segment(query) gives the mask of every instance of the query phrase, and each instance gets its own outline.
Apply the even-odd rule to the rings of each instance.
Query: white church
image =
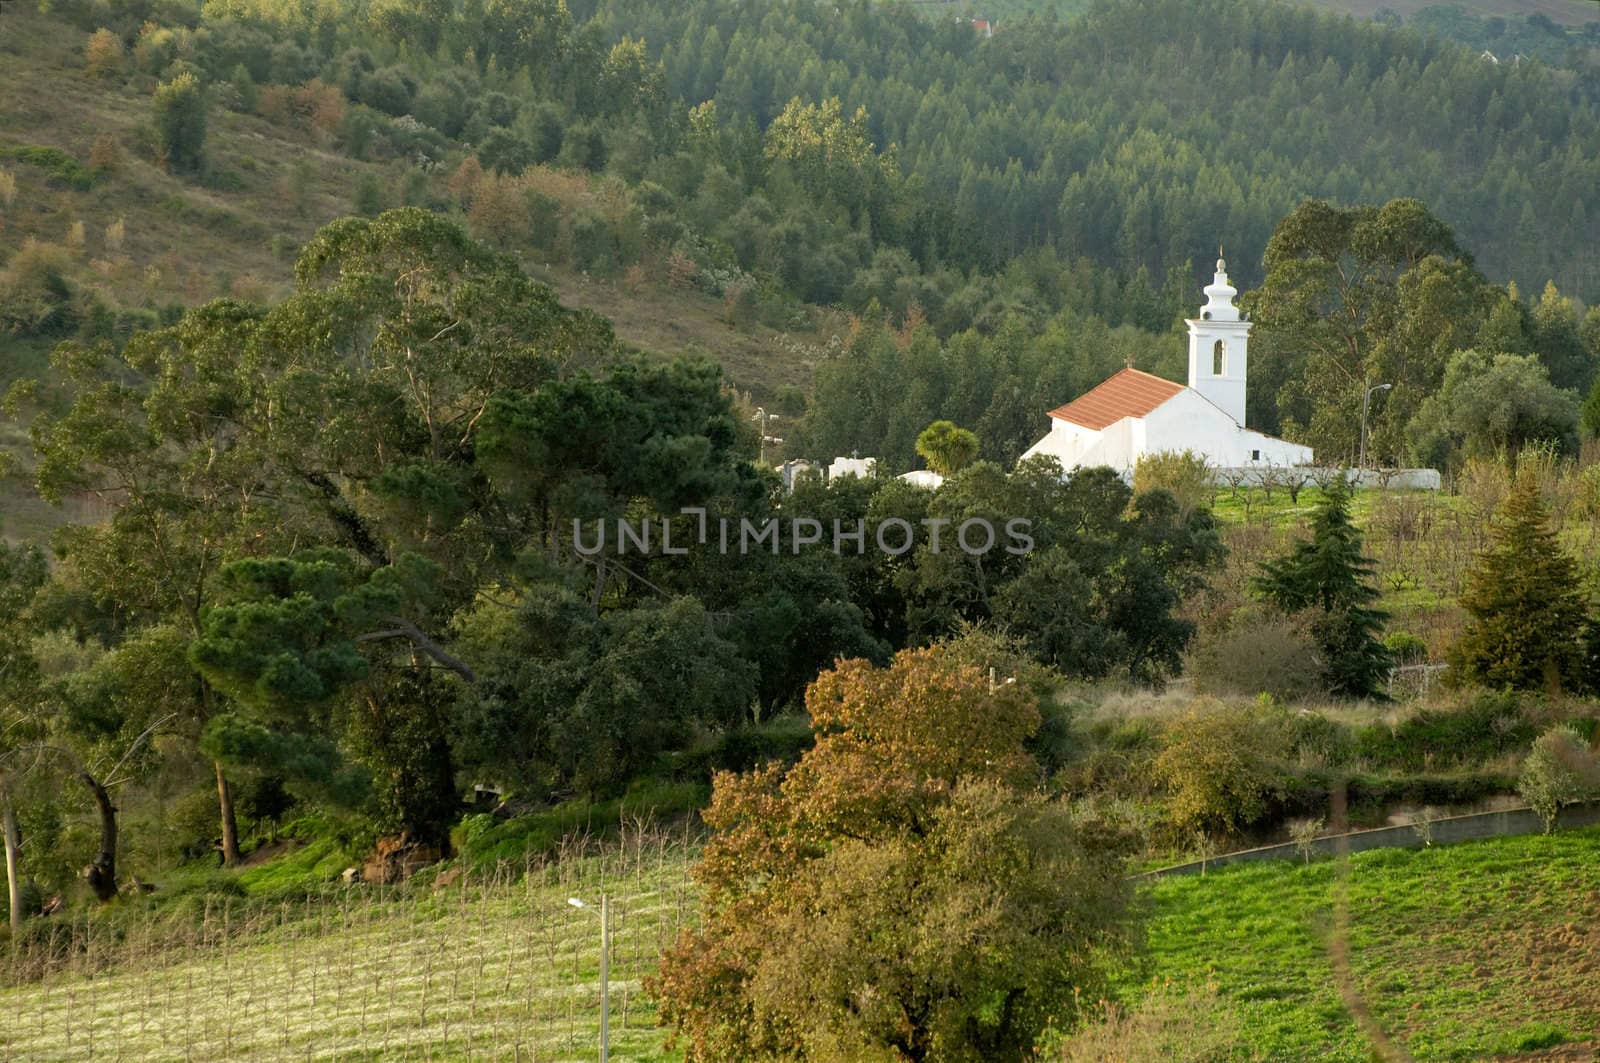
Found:
[[[1213,283],[1203,290],[1208,299],[1198,319],[1187,320],[1189,339],[1188,383],[1186,387],[1130,367],[1120,371],[1075,400],[1050,412],[1050,431],[1021,457],[1045,455],[1057,458],[1064,470],[1105,465],[1126,473],[1146,454],[1189,450],[1204,458],[1214,469],[1306,465],[1313,463],[1313,450],[1246,428],[1247,347],[1251,324],[1232,303],[1237,291],[1228,282],[1224,261],[1218,259]]]

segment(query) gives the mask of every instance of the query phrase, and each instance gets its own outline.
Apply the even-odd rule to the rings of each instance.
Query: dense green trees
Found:
[[[1545,443],[1562,452],[1577,451],[1579,412],[1576,393],[1555,388],[1545,367],[1532,355],[1503,354],[1491,356],[1470,349],[1455,354],[1447,365],[1440,389],[1424,401],[1408,428],[1413,454],[1424,464],[1443,467],[1456,457],[1512,455],[1528,444]]]
[[[936,494],[889,478],[802,483],[791,495],[751,461],[756,449],[716,366],[625,358],[602,320],[561,307],[550,291],[437,215],[408,208],[327,225],[298,257],[296,291],[266,308],[217,300],[123,344],[62,344],[33,429],[38,487],[51,499],[89,491],[108,501],[108,519],[61,530],[53,580],[14,597],[39,631],[89,658],[45,678],[27,645],[15,649],[21,708],[79,765],[115,762],[159,725],[172,741],[105,778],[82,770],[104,810],[108,786],[198,752],[214,769],[224,858],[242,854],[233,790],[239,782],[284,789],[296,800],[444,852],[464,781],[494,781],[533,801],[565,793],[611,794],[664,765],[664,756],[793,706],[820,670],[839,658],[874,661],[980,621],[998,622],[1040,659],[1071,675],[1159,678],[1174,671],[1193,627],[1176,613],[1221,550],[1207,512],[1185,512],[1162,490],[1137,496],[1106,469],[1064,477],[1050,462],[1011,472],[971,459],[977,442],[957,429],[934,451],[952,479]],[[105,813],[107,843],[96,888],[115,893],[113,815]]]
[[[1457,350],[1539,355],[1556,387],[1587,392],[1600,349],[1600,324],[1584,333],[1573,303],[1553,291],[1528,307],[1486,286],[1461,247],[1472,247],[1484,272],[1595,299],[1592,247],[1600,238],[1584,196],[1600,179],[1600,124],[1566,79],[1538,63],[1492,65],[1454,46],[1271,4],[1158,0],[1098,4],[1077,22],[1008,18],[1006,32],[985,40],[957,21],[864,1],[845,10],[711,0],[688,3],[392,3],[342,19],[338,3],[305,10],[251,0],[208,5],[199,16],[158,9],[148,34],[133,13],[72,3],[59,9],[91,30],[104,21],[131,40],[143,75],[234,85],[241,70],[264,113],[298,116],[354,154],[453,166],[465,151],[506,181],[536,162],[606,175],[603,196],[487,182],[471,214],[481,236],[599,273],[671,262],[671,273],[783,328],[796,300],[843,305],[866,320],[940,338],[911,368],[931,382],[873,400],[823,403],[800,441],[837,454],[860,450],[901,468],[913,461],[913,434],[940,415],[975,429],[993,459],[1009,461],[1036,436],[1042,412],[1073,397],[1131,354],[1144,367],[1181,375],[1181,353],[1167,332],[1199,286],[1190,266],[1225,240],[1243,286],[1271,275],[1258,299],[1251,413],[1259,427],[1311,441],[1327,461],[1353,456],[1363,380],[1395,384],[1375,405],[1371,452],[1385,464],[1413,460],[1407,426]],[[873,397],[870,374],[826,364],[817,390]],[[944,367],[977,361],[957,383]],[[377,206],[362,187],[360,212]]]
[[[1244,300],[1257,322],[1252,353],[1251,410],[1256,422],[1312,444],[1323,461],[1352,459],[1358,446],[1364,394],[1375,385],[1388,385],[1371,409],[1369,453],[1382,463],[1412,462],[1450,467],[1469,455],[1545,440],[1576,444],[1574,396],[1561,388],[1586,388],[1600,366],[1600,350],[1588,347],[1575,306],[1550,284],[1532,308],[1521,300],[1514,285],[1505,291],[1486,283],[1449,229],[1416,200],[1399,199],[1378,207],[1343,208],[1308,199],[1282,220],[1267,247],[1267,280]]]

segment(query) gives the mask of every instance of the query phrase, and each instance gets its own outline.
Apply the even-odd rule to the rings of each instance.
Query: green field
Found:
[[[1214,1009],[1206,1020],[1236,1037],[1232,1058],[1372,1060],[1371,1043],[1351,1015],[1352,1002],[1397,1046],[1421,1061],[1465,1059],[1581,1044],[1600,1048],[1600,892],[1600,828],[1548,836],[1519,837],[1414,851],[1388,850],[1352,856],[1344,885],[1349,934],[1335,934],[1335,899],[1340,883],[1336,862],[1244,864],[1160,881],[1149,887],[1151,964],[1148,981],[1128,988],[1134,1002],[1155,986],[1192,989]],[[1343,988],[1331,957],[1340,938],[1348,942],[1349,972]]]
[[[614,929],[612,1046],[618,1060],[669,1060],[642,985],[663,945],[694,916],[695,896],[683,845],[657,838],[517,874],[435,886],[429,874],[403,889],[335,888],[317,901],[186,897],[188,907],[99,914],[84,948],[64,962],[59,939],[48,975],[0,991],[10,1021],[0,1032],[0,1053],[9,1059],[166,1058],[403,1058],[593,1060],[598,1018],[596,921],[565,899],[612,894]],[[1351,1012],[1365,1009],[1372,1027],[1418,1060],[1453,1060],[1600,1044],[1600,836],[1600,828],[1542,837],[1522,837],[1413,851],[1390,850],[1352,856],[1344,884],[1349,931],[1335,934],[1336,863],[1267,862],[1166,879],[1147,886],[1149,951],[1143,968],[1124,982],[1119,995],[1134,1012],[1167,1001],[1162,1017],[1176,1043],[1220,1045],[1223,1059],[1373,1059],[1370,1040]],[[45,964],[48,949],[36,938],[18,963]],[[1348,944],[1348,975],[1340,976],[1333,957],[1341,940]]]

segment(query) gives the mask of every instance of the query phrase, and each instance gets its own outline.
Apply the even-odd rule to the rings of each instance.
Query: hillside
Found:
[[[362,178],[378,180],[390,205],[398,205],[407,169],[392,160],[359,160],[307,126],[270,121],[232,108],[212,108],[207,135],[217,165],[203,182],[173,174],[156,162],[148,149],[150,106],[148,85],[92,76],[83,69],[86,34],[25,7],[6,12],[7,30],[0,40],[8,71],[34,90],[0,97],[0,165],[16,178],[14,200],[0,209],[0,252],[15,251],[29,238],[62,246],[69,252],[69,275],[116,305],[150,311],[227,296],[262,302],[281,297],[291,287],[293,259],[300,247],[322,224],[353,212],[355,191]],[[698,349],[722,361],[735,385],[768,399],[782,386],[805,386],[812,356],[805,349],[818,335],[804,328],[787,344],[791,358],[770,357],[780,333],[756,324],[730,325],[718,298],[646,284],[624,288],[620,277],[607,280],[547,264],[527,248],[520,251],[525,267],[555,288],[568,305],[595,309],[611,320],[623,341],[665,356]],[[97,141],[108,145],[115,162],[94,171],[92,186],[78,187],[49,167],[17,161],[12,153],[29,145],[59,149],[87,172]],[[22,342],[0,335],[0,385],[43,368],[48,342]],[[405,186],[412,201],[429,202],[444,198],[445,174],[435,171],[425,181]],[[121,221],[124,234],[110,247],[106,230]],[[70,235],[78,222],[84,227],[81,246]]]
[[[668,1059],[640,980],[654,972],[656,954],[693,915],[695,897],[683,849],[656,838],[630,853],[566,861],[517,881],[495,876],[459,881],[452,870],[392,893],[363,886],[283,904],[266,897],[211,897],[204,931],[165,940],[156,917],[127,913],[100,930],[91,951],[31,984],[0,990],[10,1021],[0,1042],[13,1057],[92,1058],[110,1044],[131,1057],[180,1051],[265,1059],[298,1058],[313,1046],[355,1056],[390,1051],[562,1060],[591,1060],[598,1019],[596,925],[565,898],[611,892],[615,948],[612,970],[612,1051],[632,1060]],[[1273,861],[1165,880],[1150,886],[1149,963],[1118,995],[1133,1018],[1089,1029],[1068,1042],[1061,1059],[1109,1058],[1095,1052],[1150,1052],[1145,1058],[1308,1058],[1361,1061],[1372,1051],[1347,1005],[1358,999],[1385,1033],[1421,1062],[1560,1048],[1571,1059],[1600,1040],[1600,976],[1593,968],[1593,928],[1573,918],[1573,906],[1600,898],[1600,830],[1575,833],[1363,854],[1350,861],[1347,996],[1332,965],[1335,864]],[[253,890],[271,880],[271,864],[244,873]]]
[[[1371,18],[1387,11],[1408,20],[1426,9],[1453,6],[1472,16],[1512,19],[1540,15],[1561,25],[1577,27],[1600,20],[1600,14],[1592,0],[1454,0],[1450,5],[1437,0],[1284,0],[1291,3],[1299,3],[1335,14],[1346,14],[1361,18]],[[920,9],[933,18],[958,14],[998,21],[1028,14],[1053,13],[1060,17],[1075,17],[1090,7],[1090,0],[918,0]]]

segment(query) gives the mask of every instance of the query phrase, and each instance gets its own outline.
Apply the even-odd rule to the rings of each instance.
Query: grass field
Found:
[[[1155,986],[1191,987],[1216,1009],[1205,1020],[1238,1038],[1229,1054],[1238,1059],[1367,1061],[1373,1058],[1370,1041],[1352,1017],[1350,1003],[1367,1010],[1378,1029],[1417,1060],[1473,1059],[1562,1048],[1560,1058],[1589,1059],[1600,1046],[1600,837],[1600,828],[1554,835],[1510,838],[1414,851],[1388,850],[1351,856],[1342,888],[1335,862],[1268,862],[1217,869],[1204,876],[1172,877],[1149,886],[1151,980],[1129,990],[1135,1001]],[[1349,976],[1343,992],[1331,956],[1336,891],[1347,897]]]
[[[0,1056],[8,1060],[143,1059],[488,1059],[578,1061],[598,1058],[598,916],[566,903],[574,895],[596,906],[603,891],[610,895],[613,944],[611,975],[611,1046],[614,1060],[671,1060],[640,980],[655,969],[656,957],[695,910],[682,841],[642,837],[599,856],[572,857],[534,871],[431,886],[421,881],[398,891],[361,886],[339,888],[318,901],[190,897],[187,913],[112,913],[99,925],[79,926],[79,949],[68,959],[38,943],[13,963],[53,967],[42,979],[1,990]]]
[[[612,1048],[618,1060],[671,1060],[641,984],[666,942],[694,917],[695,897],[682,840],[640,835],[603,855],[574,856],[522,875],[433,884],[426,875],[405,889],[340,888],[317,901],[191,897],[190,912],[103,914],[69,959],[37,942],[13,963],[49,966],[49,973],[0,991],[0,1056],[9,1059],[594,1059],[598,1019],[597,922],[565,898],[612,896]],[[1389,850],[1352,856],[1342,886],[1335,862],[1268,862],[1161,880],[1144,888],[1149,917],[1149,963],[1118,994],[1136,1011],[1156,999],[1180,1002],[1163,1013],[1171,1043],[1221,1046],[1211,1059],[1372,1060],[1371,1041],[1351,1012],[1365,1009],[1372,1027],[1419,1061],[1490,1057],[1590,1059],[1600,1036],[1600,829],[1409,851]],[[1335,895],[1344,890],[1348,931],[1335,935]],[[1347,976],[1340,977],[1333,958],[1337,940],[1347,942]]]

